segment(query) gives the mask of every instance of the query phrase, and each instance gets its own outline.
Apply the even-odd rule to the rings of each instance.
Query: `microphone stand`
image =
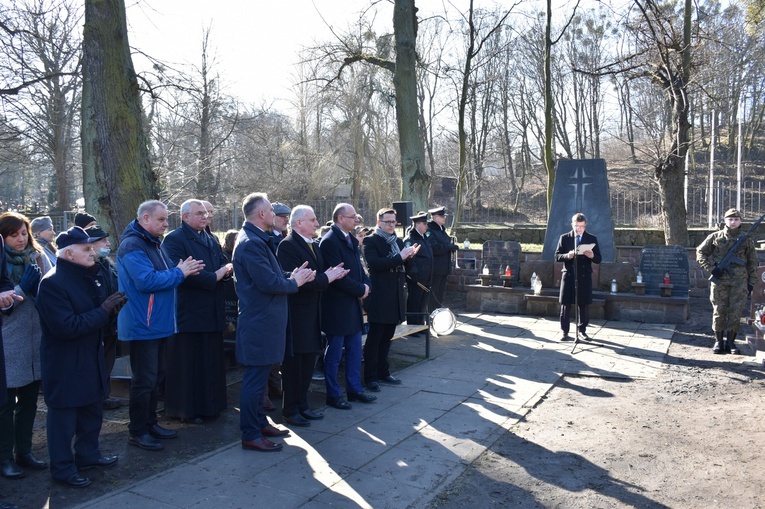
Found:
[[[574,287],[575,299],[576,319],[575,328],[576,330],[574,343],[572,347],[571,354],[573,354],[576,347],[579,341],[579,323],[580,315],[579,317],[578,294],[578,271],[577,267],[578,263],[578,248],[577,233],[574,229],[574,247],[575,245],[573,262],[574,270]]]

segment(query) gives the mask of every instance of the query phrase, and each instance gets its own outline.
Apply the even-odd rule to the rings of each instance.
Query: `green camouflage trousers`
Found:
[[[714,332],[722,332],[727,331],[738,332],[739,328],[741,315],[747,301],[748,293],[746,281],[727,280],[717,284],[711,282],[710,299],[713,306],[712,328]]]

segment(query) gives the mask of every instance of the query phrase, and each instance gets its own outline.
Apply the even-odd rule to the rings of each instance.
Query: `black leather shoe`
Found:
[[[77,470],[82,471],[87,470],[95,468],[101,468],[114,466],[118,460],[118,456],[113,455],[111,456],[106,456],[99,458],[94,462],[89,463],[81,465],[77,465]]]
[[[579,334],[580,338],[584,340],[590,340],[590,338],[585,331],[580,331]]]
[[[367,394],[363,392],[361,393],[348,393],[348,401],[358,401],[364,403],[371,403],[376,401],[377,397],[372,395]]]
[[[285,423],[295,426],[302,427],[307,427],[311,424],[309,420],[306,419],[299,413],[292,416],[288,416],[284,415],[282,417]]]
[[[156,439],[148,433],[140,436],[129,436],[128,440],[129,444],[133,445],[146,450],[153,451],[158,451],[163,449],[164,445],[160,441]]]
[[[16,454],[16,464],[24,468],[35,470],[44,470],[48,467],[48,463],[38,458],[31,453],[20,455]]]
[[[162,439],[172,439],[177,437],[177,431],[168,429],[162,427],[157,424],[153,424],[155,425],[149,427],[149,434],[155,438]]]
[[[370,382],[366,384],[366,386],[367,390],[371,392],[380,392],[381,390],[380,386],[378,382]]]
[[[23,478],[27,474],[12,460],[5,460],[0,465],[0,472],[2,476],[8,479],[19,479]]]
[[[403,382],[400,379],[396,378],[391,375],[388,375],[388,376],[379,380],[380,383],[383,383],[393,385],[399,385]]]
[[[560,340],[562,342],[566,342],[573,341],[573,338],[567,334],[563,334],[563,335]]]
[[[326,404],[331,407],[338,409],[344,410],[348,410],[352,408],[350,404],[341,397],[333,398],[329,396],[326,400]]]
[[[299,412],[301,416],[308,420],[320,420],[324,418],[324,414],[323,413],[314,411],[310,409]]]
[[[83,488],[89,486],[92,480],[77,473],[63,479],[54,479],[54,481],[58,483],[69,487],[78,488]]]

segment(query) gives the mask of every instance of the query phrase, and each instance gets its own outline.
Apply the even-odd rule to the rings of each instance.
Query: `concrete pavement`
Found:
[[[432,339],[431,359],[413,365],[395,374],[404,380],[401,386],[384,386],[374,404],[354,403],[350,412],[327,408],[325,420],[314,421],[309,428],[292,427],[282,452],[264,453],[242,450],[238,442],[79,506],[83,508],[206,508],[277,507],[284,509],[304,507],[381,508],[424,507],[488,447],[529,412],[564,374],[641,378],[654,377],[661,368],[675,325],[596,321],[588,327],[592,342],[581,341],[572,355],[572,343],[561,343],[557,320],[539,317],[467,313],[458,315],[460,325],[451,336]],[[396,353],[423,354],[423,339],[399,339],[391,349]]]

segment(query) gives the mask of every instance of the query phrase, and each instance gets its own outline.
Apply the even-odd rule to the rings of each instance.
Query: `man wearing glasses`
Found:
[[[206,232],[209,215],[202,201],[191,199],[181,204],[182,225],[166,236],[160,247],[171,260],[181,260],[191,257],[204,263],[202,271],[185,279],[178,288],[177,324],[178,332],[167,341],[166,399],[166,416],[201,424],[204,418],[214,418],[227,407],[226,394],[225,363],[222,334],[225,326],[224,313],[224,278],[232,273],[232,264],[226,261],[219,243]]]
[[[320,245],[321,254],[324,261],[324,268],[342,266],[350,272],[344,277],[334,282],[324,293],[322,307],[322,329],[327,338],[327,347],[324,360],[327,395],[326,405],[343,410],[351,409],[351,405],[342,396],[341,389],[337,378],[339,365],[344,347],[345,355],[346,388],[348,400],[370,403],[376,400],[375,396],[365,393],[361,381],[361,351],[363,320],[362,301],[370,294],[371,282],[365,274],[361,265],[357,239],[352,234],[356,225],[356,212],[352,204],[342,203],[336,206],[333,213],[333,223],[330,229],[322,238]]]
[[[419,252],[419,245],[405,247],[402,241],[395,235],[396,213],[394,209],[387,208],[377,211],[377,225],[373,234],[364,241],[364,256],[368,266],[374,291],[370,296],[367,308],[370,327],[364,347],[364,357],[365,361],[364,380],[368,390],[374,392],[380,391],[380,383],[398,385],[402,381],[390,375],[388,357],[391,340],[397,325],[405,320],[406,315],[405,282],[405,263]]]

